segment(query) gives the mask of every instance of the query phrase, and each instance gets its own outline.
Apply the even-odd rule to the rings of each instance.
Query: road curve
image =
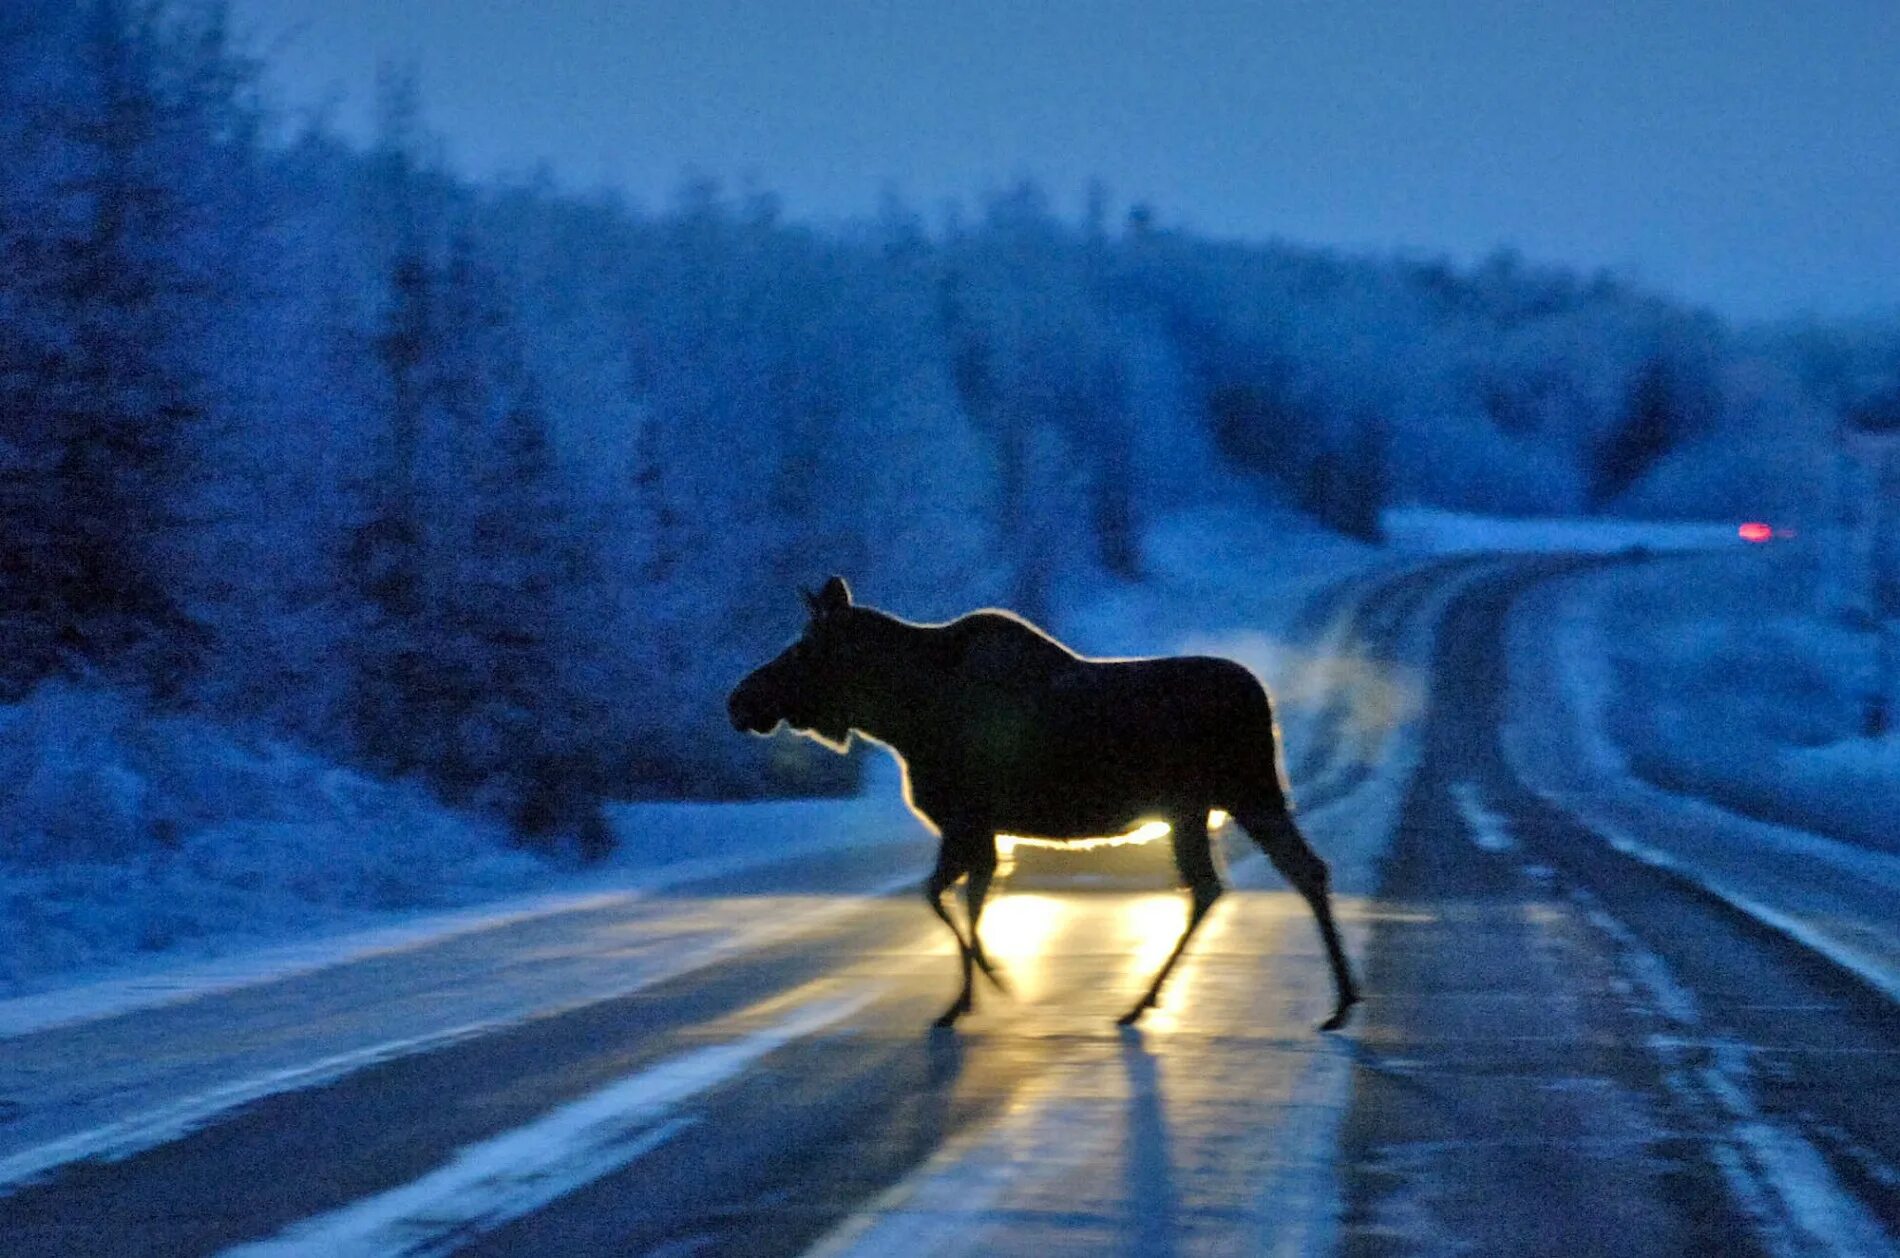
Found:
[[[1563,565],[1479,558],[1379,576],[1312,632],[1370,668],[1422,687],[1418,710],[1384,725],[1353,720],[1346,695],[1314,719],[1293,779],[1310,833],[1341,869],[1342,916],[1369,995],[1348,1035],[1315,1034],[1329,989],[1311,919],[1258,858],[1227,844],[1233,884],[1152,1018],[1133,1034],[1111,1024],[1171,943],[1186,907],[1175,891],[1006,888],[985,918],[986,944],[1014,982],[951,1034],[923,1029],[955,984],[949,939],[907,888],[927,866],[929,845],[915,834],[537,919],[196,1000],[0,1041],[0,1249],[9,1254],[732,1253],[1893,1253],[1900,1208],[1900,1106],[1900,1037],[1892,1004],[1792,939],[1613,847],[1573,813],[1588,792],[1553,799],[1500,741],[1513,716],[1503,625],[1515,601]]]

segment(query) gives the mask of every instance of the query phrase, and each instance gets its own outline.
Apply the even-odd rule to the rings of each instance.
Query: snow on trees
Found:
[[[871,595],[926,615],[997,601],[1058,623],[1080,595],[1141,577],[1149,523],[1211,499],[1272,497],[1330,529],[1372,540],[1388,503],[1494,510],[1692,511],[1774,481],[1747,452],[1814,444],[1900,339],[1801,333],[1740,343],[1714,320],[1618,282],[1496,256],[1472,267],[1197,238],[1143,205],[1117,235],[1102,187],[1070,223],[1033,184],[1004,189],[969,217],[933,230],[892,196],[868,223],[824,230],[786,221],[772,197],[693,181],[662,211],[560,191],[545,177],[482,185],[456,176],[433,149],[413,80],[389,79],[381,140],[363,153],[314,126],[290,135],[253,98],[254,66],[228,41],[221,6],[158,0],[15,0],[0,18],[0,530],[0,680],[10,697],[61,671],[142,683],[168,702],[257,723],[550,835],[585,831],[601,797],[836,789],[849,767],[732,744],[716,702],[745,664],[789,633],[776,591],[843,569]]]

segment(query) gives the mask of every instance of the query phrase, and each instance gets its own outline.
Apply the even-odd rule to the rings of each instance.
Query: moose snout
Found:
[[[773,723],[765,719],[755,689],[747,681],[742,683],[732,691],[727,702],[728,716],[735,730],[751,733],[766,733]]]

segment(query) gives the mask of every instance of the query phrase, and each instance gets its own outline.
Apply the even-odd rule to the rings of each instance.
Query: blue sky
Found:
[[[1900,6],[1888,0],[1741,0],[1377,2],[1044,0],[902,3],[849,0],[234,0],[240,23],[269,54],[278,98],[297,109],[332,101],[339,126],[364,131],[379,57],[413,57],[421,69],[427,112],[457,166],[475,173],[526,169],[545,159],[565,184],[618,186],[645,204],[663,203],[689,169],[778,191],[792,214],[824,220],[870,212],[888,185],[925,211],[1032,174],[1069,210],[1096,176],[1120,198],[1152,201],[1164,220],[1213,234],[1473,257],[1508,244],[1536,259],[1614,268],[1739,317],[1900,308]]]

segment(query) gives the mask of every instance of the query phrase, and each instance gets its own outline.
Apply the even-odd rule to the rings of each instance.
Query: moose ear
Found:
[[[834,575],[829,578],[813,602],[815,614],[826,614],[842,610],[852,605],[851,593],[847,584],[841,576]]]

